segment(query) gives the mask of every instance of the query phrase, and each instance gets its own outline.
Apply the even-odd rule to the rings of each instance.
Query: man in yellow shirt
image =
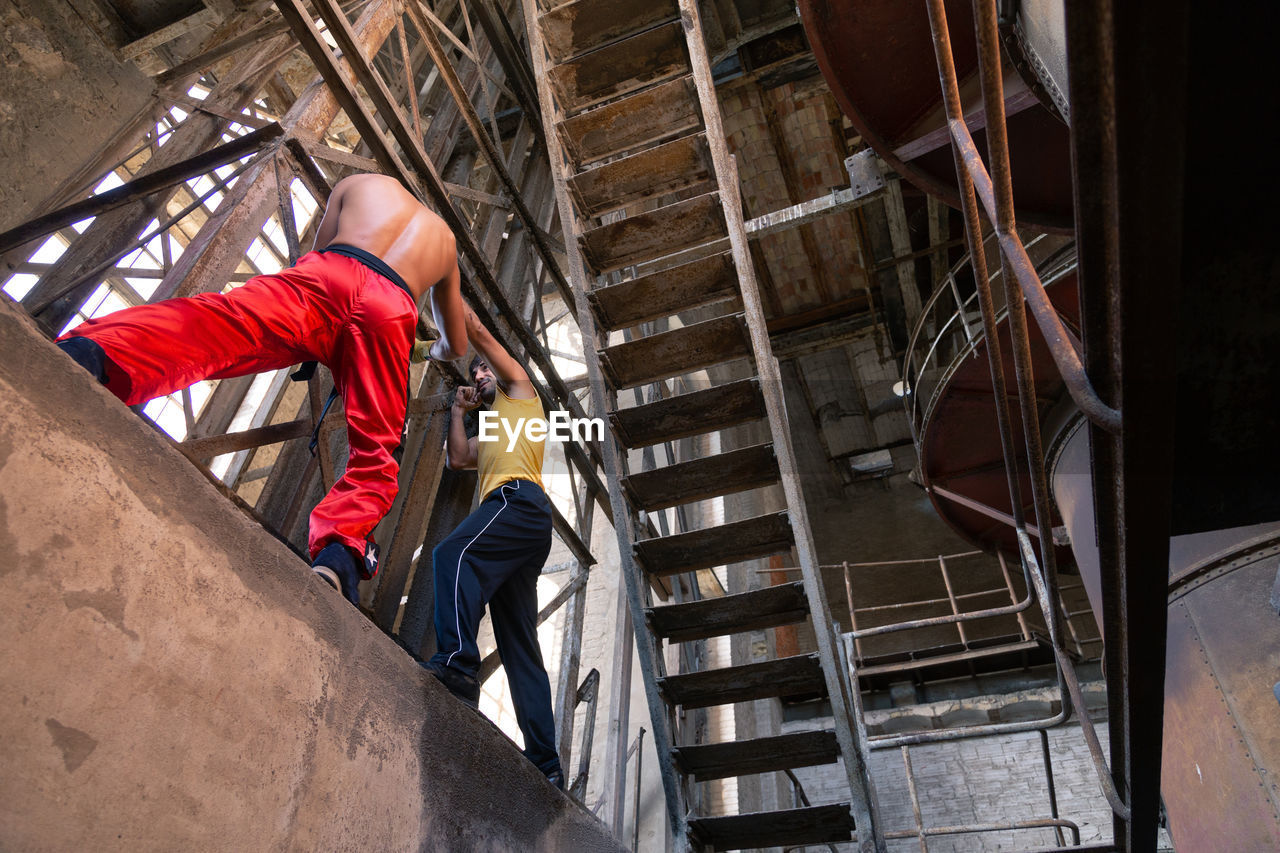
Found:
[[[478,509],[433,550],[437,652],[424,666],[461,700],[476,708],[480,690],[476,676],[481,662],[475,638],[485,606],[489,607],[498,650],[506,672],[527,757],[561,790],[565,785],[556,748],[550,688],[537,637],[537,581],[551,547],[552,528],[551,507],[541,483],[545,436],[524,429],[533,421],[545,423],[545,412],[526,371],[480,323],[473,310],[466,308],[466,334],[478,354],[469,367],[474,387],[458,387],[447,442],[450,469],[478,469],[481,501]],[[484,404],[492,429],[482,429],[481,437],[466,437],[464,414]]]

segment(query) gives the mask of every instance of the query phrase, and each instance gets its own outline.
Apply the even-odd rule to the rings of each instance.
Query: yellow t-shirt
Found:
[[[542,487],[541,473],[544,459],[545,440],[535,441],[529,439],[525,429],[532,418],[545,423],[545,413],[539,398],[511,399],[498,387],[491,410],[497,414],[499,421],[490,428],[489,434],[496,434],[496,440],[478,442],[477,467],[481,501],[504,483],[518,479],[530,481]],[[519,423],[521,418],[526,419],[523,424]],[[516,436],[512,444],[512,434]]]

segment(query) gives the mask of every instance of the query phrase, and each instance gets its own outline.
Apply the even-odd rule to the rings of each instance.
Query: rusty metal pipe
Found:
[[[1015,533],[1019,545],[1021,560],[1027,571],[1027,575],[1040,602],[1041,611],[1046,621],[1051,637],[1060,637],[1057,622],[1057,610],[1051,604],[1051,589],[1046,579],[1039,570],[1038,562],[1035,550],[1025,529],[1018,529]],[[1054,641],[1055,649],[1062,643]]]
[[[1039,733],[1042,752],[1042,760],[1045,771],[1047,786],[1052,818],[1056,819],[1060,818],[1058,806],[1055,783],[1053,775],[1052,760],[1049,746],[1048,733],[1042,729]],[[1065,840],[1060,828],[1056,829],[1055,834],[1059,845],[1065,844]],[[1080,839],[1077,834],[1074,840],[1077,845]]]
[[[897,837],[909,838],[915,836],[918,840],[921,853],[928,853],[927,839],[912,765],[909,750],[909,745],[904,744],[901,748],[909,794],[912,806],[916,829],[912,831],[906,831]],[[895,837],[896,833],[885,833],[885,838]]]
[[[1079,826],[1070,820],[1058,818],[1041,818],[1032,820],[1003,823],[973,824],[923,828],[916,830],[899,830],[885,833],[886,839],[904,839],[921,837],[923,843],[923,837],[991,832],[1049,828],[1070,830],[1073,837],[1072,849],[1079,847]],[[1108,846],[1095,849],[1110,850],[1114,848]]]
[[[1006,587],[1011,599],[1017,598],[1013,587],[1010,573],[1004,555],[1001,551],[997,551],[997,557],[1005,582]],[[1024,614],[1020,612],[1017,617],[1021,630],[1021,634],[1024,640],[1029,640],[1032,636]]]
[[[974,236],[981,233],[973,180],[958,145],[951,146],[964,202],[966,225],[988,343],[988,355],[996,398],[997,416],[1024,571],[1040,599],[1056,655],[1061,651],[1061,635],[1051,593],[1056,583],[1051,542],[1045,545],[1045,574],[1033,568],[1036,562],[1022,519],[1020,493],[1012,451],[1013,444],[1002,365],[985,259]],[[1015,369],[1024,422],[1038,523],[1044,529],[1051,527],[1042,515],[1047,514],[1047,489],[1034,400],[1025,313],[1020,292],[1011,287],[1006,273],[1005,290],[1014,342]],[[950,43],[943,0],[928,0],[929,18],[949,122],[963,121],[958,84]],[[1042,729],[1068,720],[1067,703],[1062,711],[1047,720],[973,727],[950,731],[925,732],[879,739],[872,743],[872,749],[966,737]],[[998,72],[998,44],[989,38],[980,40],[985,50],[984,75]],[[998,139],[1003,142],[1003,103],[994,109],[989,102],[987,106],[990,123],[1002,125]],[[1070,682],[1060,662],[1057,667],[1060,690],[1069,695]],[[999,214],[991,184],[983,185],[984,201]],[[999,82],[992,88],[984,77],[984,98],[999,97]],[[1005,155],[1001,173],[1007,177],[1007,146],[993,154],[993,159]],[[1094,759],[1100,777],[1106,775],[1105,764]],[[1083,705],[1075,709],[1085,718]],[[1011,225],[1011,215],[1002,219]],[[1074,696],[1070,705],[1077,706]]]
[[[1010,259],[1002,249],[1001,257],[1005,275],[1003,280],[1019,404],[1036,520],[1042,530],[1051,530],[1050,503],[1042,442],[1034,389],[1034,375],[1025,307],[1020,289],[1010,272]],[[988,120],[988,153],[992,163],[994,191],[997,204],[997,231],[1012,234],[1016,228],[1014,216],[1003,99],[1000,44],[997,27],[995,0],[973,0],[977,27],[982,89]],[[1056,556],[1051,542],[1042,540],[1040,554],[1048,595],[1042,604],[1052,610],[1056,587]],[[1056,619],[1051,626],[1051,639],[1056,648],[1062,644],[1061,628]]]
[[[1062,649],[1055,646],[1054,650],[1060,672],[1064,675],[1072,706],[1076,709],[1081,725],[1081,730],[1091,755],[1104,795],[1113,811],[1120,819],[1127,822],[1131,820],[1131,812],[1127,804],[1122,801],[1116,789],[1094,726],[1085,709],[1084,700],[1073,664]]]
[[[1114,813],[1124,821],[1130,820],[1130,811],[1117,792],[1095,730],[1087,711],[1073,664],[1063,649],[1059,641],[1051,644],[1055,655],[1060,684],[1078,718],[1105,796]],[[1046,582],[1041,577],[1039,572],[1032,570],[1030,576],[1034,582],[1037,596],[1042,596],[1042,611],[1052,635],[1057,625],[1057,612],[1050,601]],[[1035,554],[1029,538],[1024,531],[1018,531],[1018,540],[1025,560],[1034,564]]]
[[[850,632],[851,636],[857,639],[915,629],[962,623],[962,622],[991,617],[1016,614],[1028,609],[1035,598],[1029,593],[1022,601],[1009,605],[977,611],[969,611],[962,613],[873,627]]]
[[[1064,703],[1064,708],[1056,714],[1042,720],[1032,720],[1008,723],[994,723],[975,726],[967,726],[903,734],[878,736],[869,738],[869,749],[876,750],[896,748],[905,745],[917,745],[980,737],[1018,733],[1050,728],[1063,724],[1070,718]]]
[[[997,418],[1015,528],[1020,540],[1026,539],[1020,487],[1018,480],[1001,350],[995,324],[994,308],[982,245],[976,238],[982,233],[975,196],[974,183],[957,146],[953,144],[952,152],[964,204],[966,227],[988,345],[988,361],[995,398]],[[1027,406],[1034,408],[1034,394],[1027,393],[1029,372],[1018,366],[1030,367],[1024,314],[1019,310],[1015,319],[1014,308],[1022,309],[1022,303],[1010,286],[1006,272],[1005,291],[1011,326],[1014,332],[1016,376],[1018,380],[1019,398],[1024,414],[1024,431],[1028,436],[1029,465],[1033,475],[1036,470],[1035,455],[1039,448],[1038,413],[1033,411],[1029,422],[1026,415]],[[928,12],[948,120],[964,119],[946,17],[944,0],[928,0]],[[1045,543],[1047,589],[1037,589],[1050,631],[1051,643],[1061,645],[1061,631],[1057,628],[1052,596],[1048,595],[1056,582],[1052,541]],[[1028,561],[1025,555],[1021,561],[1028,585],[1040,581],[1039,572],[1031,570],[1035,559]],[[1052,529],[1040,515],[1046,505],[1033,490],[1039,525],[1042,529]],[[1059,687],[1065,692],[1063,673],[1058,671]],[[1021,321],[1021,341],[1017,335],[1019,317]],[[1043,457],[1041,452],[1039,470],[1043,476]],[[1035,442],[1029,440],[1033,431]],[[1003,121],[1003,111],[997,116]]]
[[[1013,442],[1002,356],[995,320],[995,312],[981,234],[982,230],[975,197],[974,183],[956,147],[952,146],[953,158],[960,187],[969,249],[988,347],[988,359],[995,398],[997,421],[1001,439],[1006,475],[1016,527],[1021,527],[1023,521],[1020,486],[1018,482],[1016,461],[1013,455]],[[946,19],[944,0],[928,0],[929,19],[948,119],[964,118],[955,66]]]
[[[987,146],[991,167],[988,177],[966,125],[949,114],[948,126],[957,145],[964,149],[964,161],[981,194],[989,216],[994,219],[1000,239],[1002,262],[1006,268],[1011,267],[1046,339],[1072,396],[1085,414],[1110,432],[1119,432],[1120,413],[1102,403],[1085,374],[1077,351],[1068,338],[1039,281],[1017,235],[1003,96],[1003,83],[996,7],[995,0],[974,0],[983,96],[987,118]],[[1010,317],[1018,316],[1018,323],[1025,325],[1024,306],[1009,293],[1008,302]]]
[[[1119,411],[1105,404],[1098,395],[1084,369],[1073,335],[1067,330],[1050,302],[1021,241],[1011,227],[997,225],[997,233],[1003,261],[1011,270],[1021,292],[1022,299],[1031,309],[1072,398],[1091,421],[1112,433],[1118,433],[1122,421]],[[969,131],[962,122],[950,122],[953,139],[978,194],[989,217],[998,217],[999,211],[990,177]]]

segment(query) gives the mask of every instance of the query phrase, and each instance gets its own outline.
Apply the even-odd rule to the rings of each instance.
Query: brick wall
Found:
[[[930,828],[968,824],[1018,822],[1052,817],[1039,734],[1035,731],[910,747],[910,757],[923,824]],[[1078,723],[1048,729],[1049,749],[1060,817],[1077,824],[1082,844],[1112,840],[1112,819]],[[899,748],[873,751],[870,766],[885,833],[903,830],[913,831],[916,825],[902,752]],[[1053,829],[1036,829],[928,837],[929,853],[981,853],[1049,847],[1057,843]],[[812,804],[846,802],[849,794],[843,767],[838,764],[794,770]],[[832,726],[831,718],[784,722],[784,733]],[[889,853],[921,850],[915,836],[888,841]],[[1105,753],[1108,749],[1105,719],[1095,723]],[[1165,833],[1161,833],[1161,850],[1173,850]],[[838,850],[852,850],[854,845],[838,845]],[[1068,831],[1066,843],[1074,841]]]

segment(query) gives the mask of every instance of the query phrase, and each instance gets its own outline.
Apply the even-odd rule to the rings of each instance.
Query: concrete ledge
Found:
[[[494,726],[453,699],[386,636],[312,574],[303,562],[235,508],[178,453],[41,336],[7,297],[0,299],[0,696],[0,850],[622,850],[597,819],[552,788]]]

